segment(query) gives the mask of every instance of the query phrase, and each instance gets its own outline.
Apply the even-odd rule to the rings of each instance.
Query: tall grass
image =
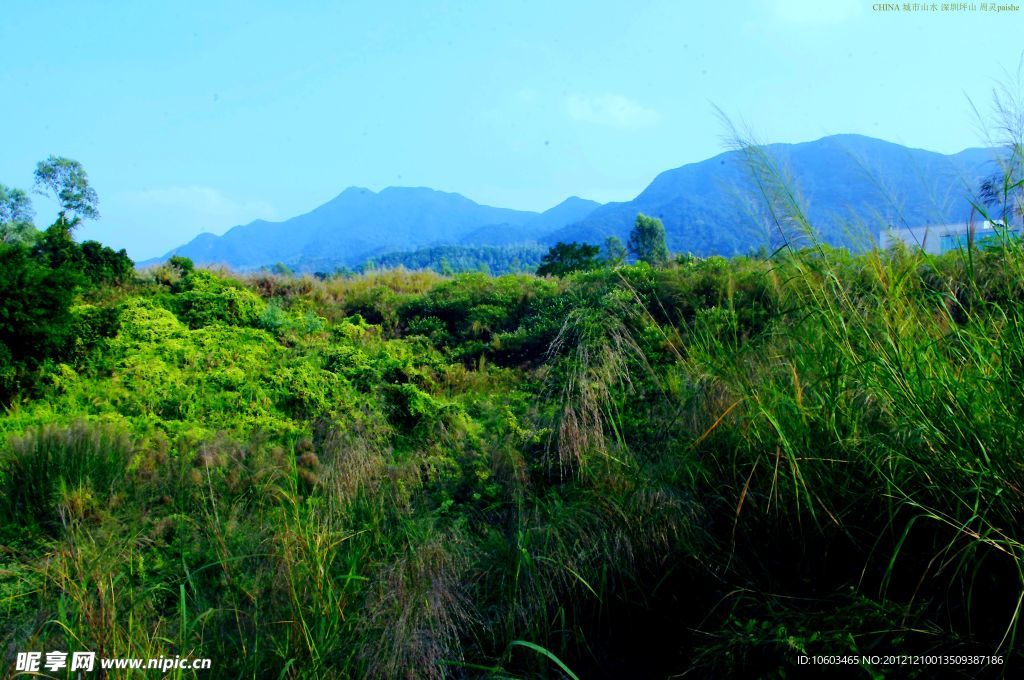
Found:
[[[709,377],[727,391],[730,405],[697,441],[710,460],[703,482],[715,491],[723,513],[731,507],[734,518],[729,535],[730,564],[747,605],[758,599],[763,623],[775,615],[786,623],[762,631],[754,618],[745,636],[714,634],[711,648],[723,653],[759,645],[780,648],[797,625],[807,631],[825,622],[852,637],[849,649],[863,649],[866,639],[927,649],[969,648],[1019,655],[1020,602],[1024,599],[1024,555],[1019,523],[1021,415],[1022,307],[1017,275],[1024,254],[1018,241],[984,253],[975,248],[938,258],[903,250],[871,251],[854,258],[821,245],[784,176],[760,146],[744,144],[756,182],[786,243],[770,267],[785,307],[770,332],[757,341],[758,356],[707,330],[694,334],[683,361],[691,375]],[[803,617],[773,613],[780,595],[798,599]],[[808,247],[797,249],[786,230],[796,227]],[[741,621],[735,611],[723,621],[727,631]],[[794,573],[780,573],[786,565],[809,560]],[[874,612],[854,615],[857,598]],[[862,630],[887,618],[891,629]]]
[[[5,458],[0,479],[0,514],[7,519],[4,529],[17,531],[40,527],[52,531],[101,512],[100,501],[122,489],[126,466],[133,451],[132,442],[126,433],[115,426],[78,422],[70,426],[44,425],[10,440],[10,453]]]
[[[580,675],[753,674],[792,667],[797,653],[938,652],[999,653],[1018,660],[1022,593],[1021,385],[1024,366],[1024,306],[1019,273],[1024,254],[1011,243],[1006,248],[937,258],[900,250],[851,256],[825,248],[779,252],[774,258],[688,261],[660,271],[642,267],[581,275],[554,293],[568,308],[548,351],[535,368],[450,365],[442,377],[419,378],[418,397],[436,405],[385,417],[350,410],[309,423],[310,437],[246,441],[229,434],[174,443],[153,432],[136,439],[106,424],[48,426],[9,440],[2,463],[9,550],[0,566],[0,595],[11,620],[2,633],[9,648],[93,649],[112,656],[212,656],[228,677],[420,677]],[[389,346],[379,335],[355,333],[350,339],[366,353]]]

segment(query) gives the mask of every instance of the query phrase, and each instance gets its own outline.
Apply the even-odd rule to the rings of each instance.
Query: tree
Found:
[[[185,276],[194,271],[194,263],[190,258],[183,256],[175,255],[170,257],[167,264],[173,269],[175,269],[180,276]]]
[[[281,262],[276,262],[271,268],[271,273],[275,275],[285,277],[289,277],[293,276],[293,272],[291,268]]]
[[[116,251],[95,241],[86,241],[80,244],[73,239],[68,224],[63,224],[59,221],[40,233],[31,247],[31,256],[37,262],[54,270],[61,269],[72,272],[79,277],[78,283],[83,285],[120,284],[129,281],[134,271],[134,264],[124,249]]]
[[[597,268],[600,264],[598,258],[600,247],[576,242],[568,243],[558,242],[543,257],[537,272],[537,276],[563,276],[574,271],[583,271]]]
[[[62,355],[68,348],[74,334],[74,321],[70,309],[80,278],[77,273],[66,268],[53,269],[35,259],[27,247],[19,245],[0,244],[0,404],[9,403],[9,399],[24,384],[32,383],[29,375],[45,358]]]
[[[36,192],[42,195],[52,194],[61,207],[58,223],[70,230],[83,219],[95,219],[99,217],[97,206],[98,198],[94,189],[89,185],[87,173],[78,161],[52,155],[45,161],[39,162],[34,174]],[[68,221],[68,213],[72,214],[72,219]]]
[[[32,221],[34,214],[29,196],[22,190],[0,184],[0,243],[17,244],[28,244],[35,240],[37,233]]]
[[[630,235],[628,243],[629,252],[636,255],[637,259],[653,266],[663,266],[668,262],[669,254],[666,242],[666,235],[664,227],[660,219],[649,217],[641,213],[636,218],[635,226]]]
[[[980,184],[977,196],[979,202],[987,208],[980,210],[986,219],[1009,225],[1015,224],[1015,217],[1024,218],[1024,180],[1014,177],[1012,165],[1008,164],[1005,174],[998,173],[984,179]],[[987,209],[996,209],[995,214],[990,213]]]
[[[72,226],[59,220],[43,231],[32,247],[32,255],[35,260],[53,269],[67,268],[71,270],[82,271],[85,265],[84,258],[80,245],[74,241],[70,231]]]
[[[603,255],[605,263],[611,266],[617,266],[622,264],[627,259],[628,252],[625,246],[617,236],[610,236],[605,239],[603,250]]]
[[[120,285],[130,280],[134,271],[134,264],[124,249],[116,251],[96,241],[89,240],[82,243],[80,247],[83,259],[83,265],[81,270],[87,281],[95,285],[107,284]]]

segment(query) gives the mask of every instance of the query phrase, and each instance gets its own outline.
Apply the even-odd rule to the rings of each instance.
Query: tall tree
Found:
[[[600,264],[598,257],[601,247],[573,242],[567,243],[559,242],[545,254],[537,271],[537,275],[542,276],[552,275],[557,276],[563,276],[573,271],[596,269]]]
[[[37,234],[32,219],[34,214],[29,196],[22,190],[0,184],[0,243],[17,244],[24,244],[31,243]]]
[[[35,171],[35,191],[43,195],[52,195],[61,207],[58,223],[71,230],[83,219],[95,219],[99,217],[97,206],[99,197],[89,183],[87,174],[79,161],[51,155],[46,161],[39,162]],[[68,219],[69,212],[73,217]]]
[[[660,219],[650,217],[641,213],[637,216],[634,228],[629,236],[628,246],[629,252],[635,255],[638,260],[646,262],[653,266],[663,266],[668,262],[669,256],[666,240],[666,232]]]
[[[621,239],[614,235],[606,238],[603,247],[603,256],[605,263],[611,266],[616,266],[622,264],[628,256],[628,252]]]

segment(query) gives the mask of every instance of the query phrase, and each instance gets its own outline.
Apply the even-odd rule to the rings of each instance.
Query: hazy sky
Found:
[[[308,211],[354,184],[377,190],[396,184],[456,191],[484,204],[544,210],[572,194],[601,201],[632,199],[661,171],[711,156],[725,149],[715,106],[768,142],[798,142],[840,132],[856,132],[945,153],[983,144],[967,96],[986,109],[993,85],[1016,69],[1021,56],[1024,13],[958,12],[879,12],[860,0],[671,1],[414,2],[282,1],[61,2],[5,2],[0,23],[0,131],[0,183],[29,189],[35,163],[53,153],[82,161],[100,197],[101,218],[78,233],[127,250],[137,259],[158,255],[204,231],[220,232],[256,218],[283,219]],[[36,197],[37,225],[49,225],[56,211],[46,199]]]

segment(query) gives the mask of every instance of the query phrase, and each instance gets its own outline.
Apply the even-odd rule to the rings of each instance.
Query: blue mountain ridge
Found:
[[[391,187],[378,192],[353,186],[311,212],[280,222],[256,221],[233,228],[221,236],[205,233],[162,257],[141,264],[145,265],[162,261],[173,255],[183,255],[200,264],[223,264],[239,270],[250,270],[280,262],[300,270],[358,265],[369,258],[392,252],[439,245],[501,245],[515,243],[535,242],[546,233],[580,219],[601,204],[574,197],[543,213],[516,210],[480,205],[461,195],[424,188]]]
[[[858,135],[836,135],[805,143],[765,145],[764,154],[729,151],[707,160],[663,172],[632,201],[605,204],[580,221],[549,234],[543,242],[572,241],[599,243],[612,234],[625,240],[639,212],[662,219],[670,249],[702,255],[743,253],[762,246],[771,248],[788,239],[799,244],[807,235],[790,221],[792,210],[785,206],[773,215],[770,208],[780,193],[793,192],[817,238],[831,244],[859,249],[868,247],[885,226],[905,227],[966,221],[971,213],[971,199],[981,179],[998,170],[992,149],[969,149],[949,156]],[[771,169],[762,162],[765,157],[771,159]]]
[[[205,233],[151,263],[162,261],[174,254],[187,256],[200,264],[224,264],[239,270],[250,270],[280,262],[303,271],[357,265],[379,255],[439,245],[499,245],[579,241],[599,244],[614,234],[625,241],[639,212],[660,218],[664,222],[670,249],[702,255],[743,253],[762,246],[775,247],[785,238],[800,241],[800,228],[768,209],[781,188],[798,196],[806,217],[824,242],[856,248],[867,247],[885,225],[910,226],[966,221],[971,209],[970,199],[981,179],[997,170],[993,149],[968,149],[950,156],[858,135],[834,135],[811,142],[760,146],[764,155],[736,150],[660,173],[634,200],[603,205],[574,196],[542,213],[481,205],[461,195],[424,188],[391,187],[378,192],[353,186],[311,212],[280,222],[256,221],[233,228],[221,236]],[[773,171],[766,171],[762,158],[771,158]]]

